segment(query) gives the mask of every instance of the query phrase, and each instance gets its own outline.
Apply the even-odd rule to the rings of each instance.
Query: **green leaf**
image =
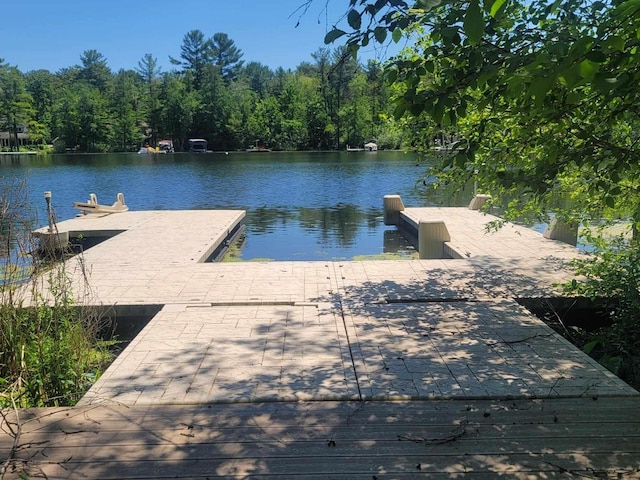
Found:
[[[382,44],[386,40],[387,34],[387,30],[383,27],[378,26],[374,30],[374,35],[377,42]]]
[[[394,117],[397,121],[398,120],[404,115],[407,110],[407,104],[404,102],[399,102],[396,107],[394,111]]]
[[[327,33],[324,39],[324,44],[329,44],[333,42],[339,38],[347,34],[346,33],[346,32],[342,30],[338,29],[333,29]]]
[[[348,24],[355,30],[359,30],[361,26],[361,14],[357,11],[353,9],[349,11],[347,19],[348,20]]]
[[[597,90],[605,94],[618,87],[619,83],[617,77],[610,77],[605,74],[598,74],[594,77],[593,84]]]
[[[591,81],[594,77],[598,70],[598,65],[590,60],[585,60],[580,63],[580,76],[585,79]]]
[[[605,198],[605,202],[606,206],[610,208],[614,208],[615,206],[615,198],[611,196],[606,196]]]
[[[540,107],[543,103],[546,96],[553,86],[555,82],[555,77],[552,75],[546,75],[538,78],[534,78],[529,88],[529,92],[535,99],[536,106]]]
[[[484,32],[485,25],[483,15],[479,5],[479,0],[472,0],[467,9],[463,25],[463,29],[471,44],[477,44],[481,39]]]
[[[417,117],[418,116],[424,111],[424,108],[422,104],[414,101],[410,105],[409,110],[411,114],[412,115]]]
[[[589,354],[594,348],[603,343],[603,338],[599,336],[597,336],[592,340],[584,345],[583,350],[585,353]]]
[[[394,68],[393,69],[389,69],[384,73],[386,73],[387,81],[391,84],[395,83],[397,79],[398,75],[398,71]]]
[[[392,35],[392,39],[394,43],[397,43],[401,40],[402,36],[402,30],[398,28],[397,28],[393,31]]]
[[[619,51],[623,51],[625,46],[625,42],[624,38],[616,35],[612,35],[604,41],[603,41],[601,45],[604,50],[611,52]]]
[[[442,3],[441,0],[419,0],[415,3],[413,8],[426,11],[429,11],[434,8],[438,6]]]
[[[492,5],[490,11],[490,15],[494,18],[495,18],[497,14],[502,7],[506,2],[506,0],[495,0]]]
[[[443,117],[447,98],[446,94],[442,94],[438,99],[433,106],[430,113],[432,117],[438,124],[442,122]]]
[[[580,66],[573,64],[562,73],[561,77],[564,81],[565,85],[570,89],[576,86],[580,81]]]

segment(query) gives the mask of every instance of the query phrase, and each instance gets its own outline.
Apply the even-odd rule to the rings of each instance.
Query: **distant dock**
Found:
[[[0,151],[0,156],[9,156],[28,155],[36,155],[39,153],[36,151],[31,151],[11,152],[6,152]]]

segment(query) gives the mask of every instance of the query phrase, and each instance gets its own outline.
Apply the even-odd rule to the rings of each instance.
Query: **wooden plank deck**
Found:
[[[488,400],[407,402],[316,402],[151,406],[134,407],[108,406],[22,411],[22,428],[13,459],[9,462],[4,478],[59,478],[126,479],[153,478],[288,478],[337,479],[454,478],[640,478],[640,417],[628,414],[640,408],[640,397],[492,401]],[[13,444],[7,435],[0,439],[0,454],[5,458]]]

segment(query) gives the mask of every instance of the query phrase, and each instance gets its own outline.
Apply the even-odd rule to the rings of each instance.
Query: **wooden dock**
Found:
[[[153,479],[171,478],[232,479],[370,479],[457,478],[482,479],[506,478],[521,479],[550,478],[631,479],[640,477],[638,454],[640,442],[637,417],[637,398],[577,398],[497,401],[493,400],[399,402],[308,402],[149,406],[134,407],[108,406],[23,411],[20,446],[5,478],[19,478],[15,471],[27,464],[30,478]],[[10,442],[1,442],[0,455],[7,457]]]
[[[244,212],[130,212],[99,218],[78,218],[58,226],[69,231],[122,232],[67,263],[75,286],[82,288],[81,272],[90,272],[91,295],[77,299],[108,305],[157,305],[161,308],[76,407],[3,412],[0,454],[6,459],[4,478],[131,478],[497,478],[640,478],[640,394],[553,332],[515,300],[552,296],[555,282],[571,278],[566,262],[579,254],[576,249],[522,230],[499,247],[499,237],[478,230],[487,218],[478,212],[456,210],[406,210],[416,220],[438,217],[445,220],[454,248],[462,252],[462,258],[385,261],[202,263],[212,249],[238,224]]]

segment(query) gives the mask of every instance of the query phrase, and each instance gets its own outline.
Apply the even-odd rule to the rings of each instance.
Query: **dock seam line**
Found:
[[[209,302],[198,304],[192,304],[186,305],[185,309],[200,308],[223,307],[228,306],[280,306],[303,307],[307,306],[319,308],[319,304],[315,302],[287,301],[265,301],[257,300],[255,301],[239,301],[217,302]]]
[[[336,303],[338,306],[342,320],[350,356],[352,367],[354,374],[357,388],[358,392],[358,399],[362,402],[363,400],[358,373],[358,369],[356,367],[349,331],[347,327],[343,303],[342,298],[342,294],[340,291],[340,285],[335,285],[337,286],[335,295],[337,298]],[[336,271],[336,263],[332,261],[333,273],[334,277],[337,283],[338,273]]]

